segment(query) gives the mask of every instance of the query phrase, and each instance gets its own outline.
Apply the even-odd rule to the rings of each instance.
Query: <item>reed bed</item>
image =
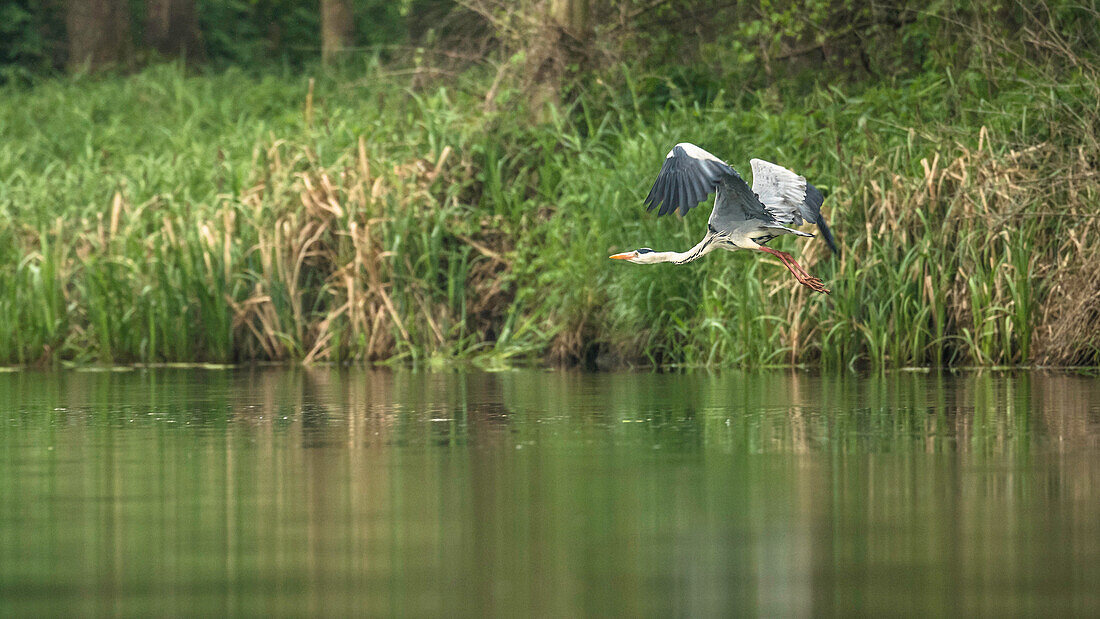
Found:
[[[534,122],[514,104],[487,111],[475,85],[412,90],[375,66],[364,77],[221,74],[191,76],[169,64],[129,76],[6,87],[0,110],[0,272],[0,362],[11,364],[74,362],[274,361],[431,363],[464,358],[489,366],[538,362],[616,365],[914,365],[1095,364],[1100,350],[1100,298],[1097,147],[1084,101],[1100,92],[1095,78],[1042,87],[1039,81],[984,84],[936,75],[856,90],[818,89],[792,105],[764,97],[694,104],[682,96],[655,106],[627,80],[624,92],[586,92],[567,108],[550,110]],[[811,294],[768,257],[724,252],[687,266],[636,266],[607,261],[608,253],[643,246],[683,250],[704,231],[706,204],[682,220],[647,215],[640,203],[669,147],[690,140],[745,168],[750,157],[770,159],[806,174],[827,194],[824,208],[843,250],[834,258],[820,241],[779,240],[834,290],[831,296]]]

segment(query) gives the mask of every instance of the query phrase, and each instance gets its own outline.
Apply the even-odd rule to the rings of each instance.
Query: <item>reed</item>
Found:
[[[1100,334],[1096,143],[1078,135],[1094,117],[1065,103],[1100,94],[1100,81],[1084,76],[1062,84],[1005,80],[992,89],[932,74],[894,85],[818,89],[789,107],[770,101],[650,104],[632,79],[618,92],[585,91],[570,108],[550,110],[538,124],[515,106],[485,111],[477,85],[413,90],[374,67],[363,77],[222,74],[190,75],[167,64],[127,77],[44,81],[28,88],[6,87],[0,105],[0,284],[0,361],[5,363],[295,360],[299,361],[429,363],[461,359],[492,366],[543,361],[608,365],[768,365],[817,363],[827,367],[1098,362]],[[768,257],[719,253],[687,266],[636,267],[607,261],[608,253],[641,246],[683,249],[701,236],[708,205],[684,219],[647,216],[640,204],[667,148],[684,139],[708,147],[742,168],[756,155],[809,175],[827,194],[825,209],[843,249],[834,259],[819,241],[779,240],[834,289],[831,297],[809,293]],[[1059,97],[1036,95],[1056,85]]]

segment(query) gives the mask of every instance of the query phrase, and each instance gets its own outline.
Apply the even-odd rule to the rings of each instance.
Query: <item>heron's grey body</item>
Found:
[[[646,248],[613,257],[644,264],[661,262],[688,263],[716,249],[751,249],[764,251],[778,255],[802,283],[825,292],[818,279],[808,276],[787,254],[763,247],[772,239],[785,234],[814,237],[791,227],[807,223],[816,224],[833,253],[838,251],[830,229],[821,214],[822,194],[803,177],[783,167],[758,159],[752,159],[753,184],[752,189],[733,168],[702,148],[689,143],[678,143],[668,154],[657,178],[645,201],[648,210],[658,209],[658,216],[677,211],[683,216],[712,193],[716,195],[706,235],[696,246],[685,252],[655,252]],[[816,288],[799,274],[817,282]]]

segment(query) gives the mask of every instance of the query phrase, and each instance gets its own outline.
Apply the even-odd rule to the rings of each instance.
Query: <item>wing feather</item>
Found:
[[[773,218],[767,211],[756,195],[739,174],[731,170],[731,174],[722,179],[709,221],[710,227],[720,231],[728,229],[738,223],[752,219],[768,223],[774,222]]]
[[[710,219],[712,226],[717,218],[722,221],[739,221],[755,217],[762,217],[769,222],[771,218],[738,173],[712,154],[693,144],[684,142],[678,144],[669,152],[651,189],[644,201],[648,212],[656,208],[660,216],[676,211],[683,215],[703,201],[721,186],[721,190]]]
[[[758,159],[750,160],[753,176],[752,188],[767,211],[778,223],[785,225],[801,225],[806,222],[818,225],[824,239],[834,253],[839,253],[833,236],[821,213],[821,208],[824,198],[820,191],[801,176],[783,167]]]
[[[695,179],[695,184],[694,191],[697,193],[695,194],[702,193],[709,195],[711,189],[710,185],[704,178],[700,177]]]
[[[712,193],[724,173],[731,169],[711,154],[689,143],[679,143],[668,153],[656,180],[644,202],[650,211],[657,207],[659,217],[677,210],[682,216]]]

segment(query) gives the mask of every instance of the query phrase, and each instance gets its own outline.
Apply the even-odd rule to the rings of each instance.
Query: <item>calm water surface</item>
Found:
[[[539,372],[425,374],[318,369],[279,370],[16,373],[0,375],[0,614],[237,614],[502,615],[798,615],[848,613],[1097,614],[1100,603],[1100,379],[1056,373],[890,374],[883,377],[818,376],[801,373],[651,375]]]

